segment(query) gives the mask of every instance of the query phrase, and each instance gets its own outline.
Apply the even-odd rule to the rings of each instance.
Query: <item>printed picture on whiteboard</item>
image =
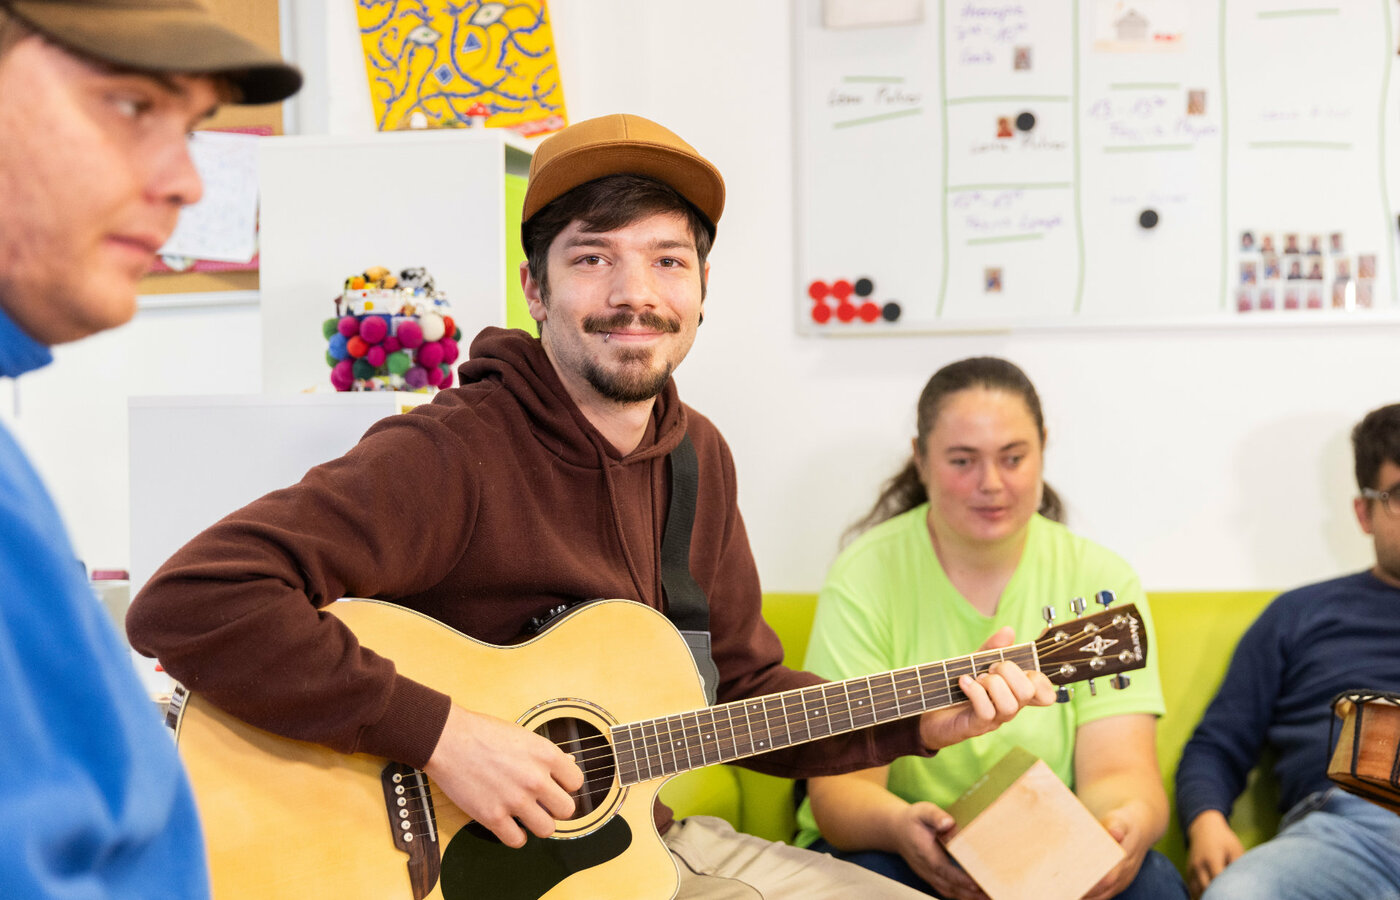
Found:
[[[1101,52],[1153,52],[1182,50],[1185,37],[1185,16],[1178,0],[1097,0],[1094,49]]]
[[[546,0],[517,0],[513,3],[429,0],[406,4],[391,0],[357,0],[357,13],[376,125],[380,131],[483,126],[510,128],[527,137],[558,130],[568,123]]]

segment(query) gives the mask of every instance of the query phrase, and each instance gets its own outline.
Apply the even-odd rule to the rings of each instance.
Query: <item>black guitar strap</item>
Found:
[[[708,702],[714,704],[717,695],[718,671],[711,654],[708,601],[703,591],[693,578],[689,565],[689,551],[698,493],[698,463],[695,449],[687,433],[680,443],[668,456],[671,474],[671,498],[661,549],[661,575],[668,617],[681,633],[703,679]]]

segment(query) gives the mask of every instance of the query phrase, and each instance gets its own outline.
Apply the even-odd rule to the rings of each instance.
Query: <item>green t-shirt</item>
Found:
[[[804,668],[830,679],[840,680],[946,659],[972,652],[1000,627],[1012,625],[1017,643],[1033,640],[1045,629],[1041,608],[1052,605],[1061,624],[1074,617],[1069,602],[1079,596],[1091,604],[1086,613],[1102,610],[1092,602],[1096,591],[1113,590],[1119,603],[1136,603],[1146,628],[1149,648],[1146,668],[1130,673],[1131,683],[1125,690],[1112,690],[1106,678],[1097,682],[1097,696],[1091,696],[1087,684],[1074,685],[1072,702],[1025,710],[993,732],[943,749],[931,758],[901,757],[889,767],[888,790],[909,801],[928,800],[945,809],[1013,746],[1023,747],[1045,762],[1072,788],[1074,743],[1077,726],[1103,717],[1134,713],[1163,714],[1164,707],[1153,647],[1152,619],[1139,580],[1127,563],[1115,554],[1036,514],[1031,520],[1022,557],[992,617],[986,617],[965,600],[947,578],[934,551],[926,525],[927,503],[872,528],[844,551],[833,564],[819,599]],[[819,834],[807,801],[798,812],[798,846],[808,846]]]

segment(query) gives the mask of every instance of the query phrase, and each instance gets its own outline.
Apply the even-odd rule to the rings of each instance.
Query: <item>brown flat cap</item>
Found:
[[[669,130],[643,117],[627,114],[613,114],[576,123],[540,143],[533,156],[521,220],[528,220],[548,203],[586,182],[609,175],[630,174],[650,176],[672,187],[707,217],[712,227],[718,223],[724,207],[725,187],[719,171],[693,148]]]
[[[200,0],[0,0],[0,6],[55,42],[91,58],[125,68],[163,73],[217,74],[228,78],[242,94],[231,102],[253,104],[276,102],[294,94],[303,82],[299,71],[268,51],[217,22]]]

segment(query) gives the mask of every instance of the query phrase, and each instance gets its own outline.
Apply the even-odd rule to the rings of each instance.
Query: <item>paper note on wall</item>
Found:
[[[357,12],[377,128],[381,131],[482,125],[509,128],[527,136],[559,130],[568,123],[546,0],[516,0],[512,3],[427,0],[409,5],[385,0],[357,0]]]
[[[214,132],[197,132],[190,137],[190,153],[203,183],[203,195],[199,202],[183,209],[175,231],[160,252],[162,256],[178,257],[234,263],[248,263],[257,252],[257,213],[258,195],[256,135]]]

